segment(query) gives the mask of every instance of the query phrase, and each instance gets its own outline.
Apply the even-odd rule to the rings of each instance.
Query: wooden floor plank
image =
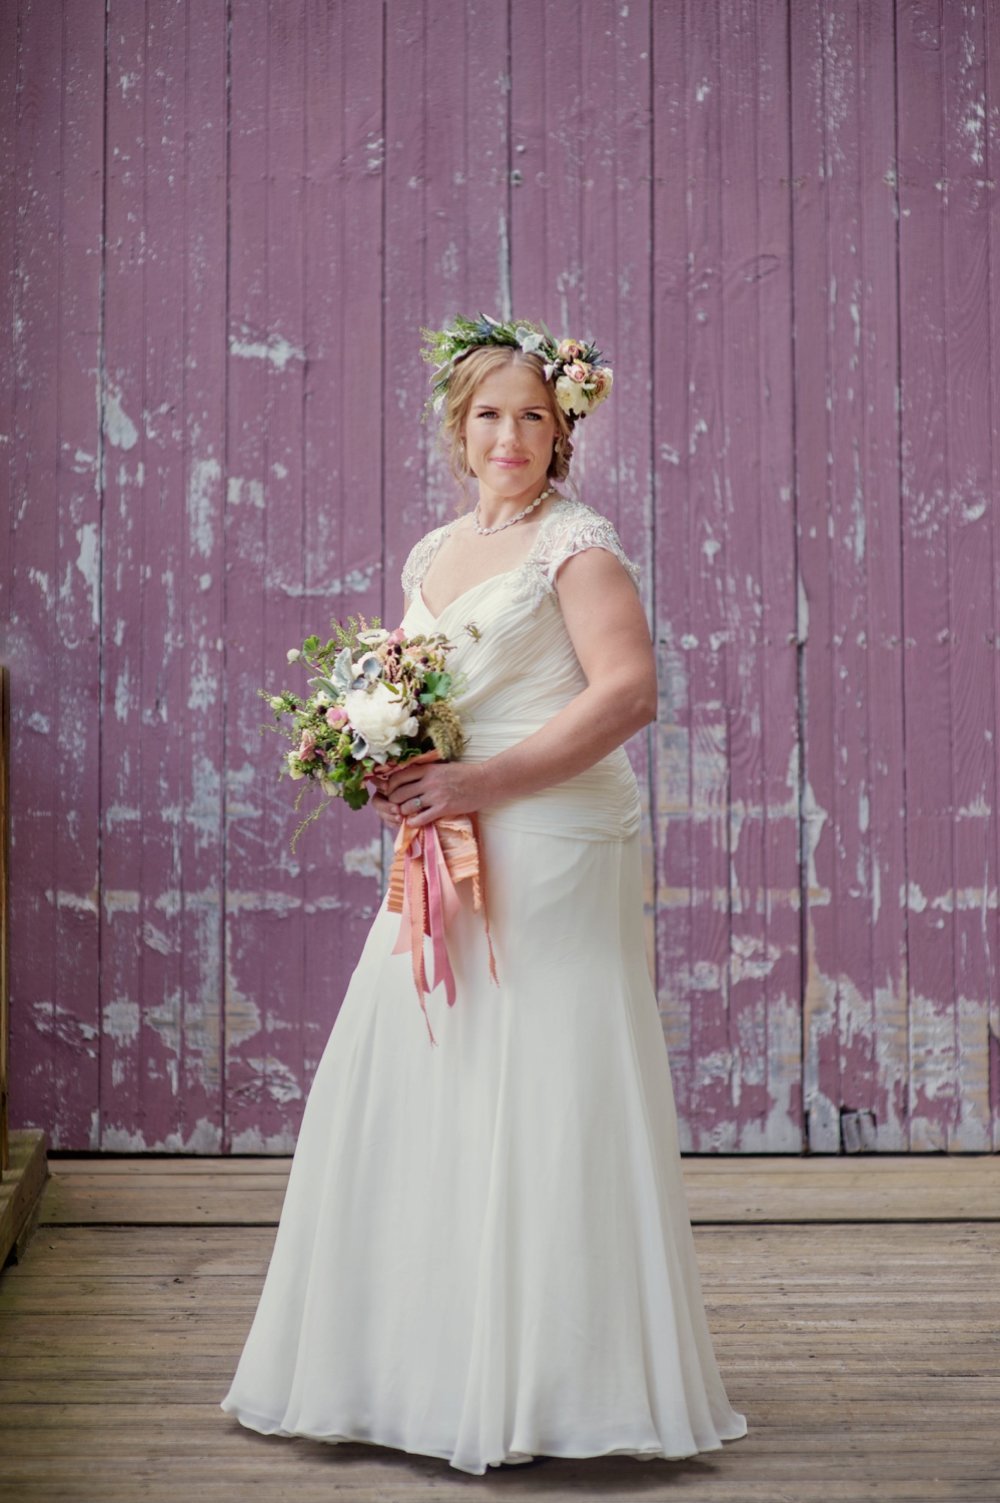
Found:
[[[693,1222],[703,1224],[732,1222],[776,1223],[1000,1220],[1000,1155],[868,1155],[838,1157],[815,1156],[767,1158],[686,1156],[683,1175]],[[41,1221],[47,1225],[84,1223],[265,1224],[278,1222],[291,1158],[144,1158],[140,1160],[53,1157],[43,1202]]]

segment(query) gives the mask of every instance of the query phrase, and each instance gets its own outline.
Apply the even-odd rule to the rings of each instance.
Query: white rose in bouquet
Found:
[[[346,694],[343,706],[352,729],[367,744],[367,753],[379,763],[400,750],[399,738],[416,734],[419,724],[406,697],[396,693],[384,682],[378,682],[370,689],[352,690]]]

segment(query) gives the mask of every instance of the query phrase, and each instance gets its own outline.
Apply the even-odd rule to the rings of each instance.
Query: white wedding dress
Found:
[[[486,897],[499,983],[491,982],[482,913],[473,912],[469,882],[459,884],[462,908],[447,932],[458,997],[449,1008],[441,985],[426,998],[436,1046],[431,1045],[406,953],[393,953],[401,919],[380,906],[308,1093],[266,1280],[223,1410],[260,1433],[371,1443],[443,1459],[469,1474],[536,1456],[682,1458],[745,1435],[746,1419],[731,1407],[712,1351],[682,1178],[671,1076],[644,944],[638,787],[623,747],[559,786],[480,811]],[[459,707],[472,759],[484,759],[543,725],[586,684],[562,619],[553,579],[564,558],[590,545],[609,549],[637,577],[610,522],[582,503],[562,499],[544,516],[528,560],[467,590],[435,618],[423,602],[420,580],[452,522],[418,542],[404,569],[408,632],[446,631],[458,645],[451,662],[466,675]]]

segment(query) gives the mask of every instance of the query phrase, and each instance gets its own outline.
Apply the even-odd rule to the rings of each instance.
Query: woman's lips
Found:
[[[511,468],[520,467],[527,463],[527,460],[515,459],[498,459],[493,459],[493,463],[506,468]]]

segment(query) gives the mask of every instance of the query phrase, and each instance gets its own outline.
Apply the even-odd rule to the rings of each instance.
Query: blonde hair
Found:
[[[454,476],[461,486],[471,473],[466,460],[463,432],[474,394],[484,379],[503,366],[516,362],[536,371],[545,388],[547,404],[556,423],[556,437],[547,475],[548,480],[559,481],[566,479],[573,451],[571,423],[556,401],[553,384],[545,379],[544,362],[540,356],[509,346],[492,345],[474,349],[455,364],[448,386],[440,435],[442,444]]]

